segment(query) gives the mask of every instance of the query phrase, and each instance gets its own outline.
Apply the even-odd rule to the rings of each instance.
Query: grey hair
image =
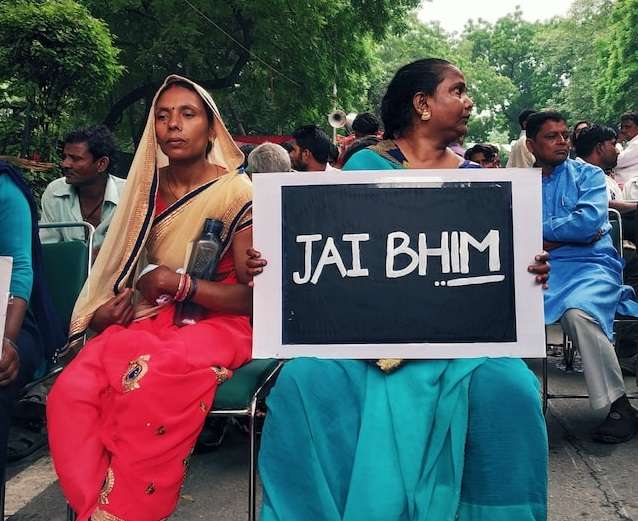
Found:
[[[277,144],[266,142],[256,147],[248,156],[246,172],[250,175],[256,173],[287,172],[291,170],[291,161],[288,152],[281,146]]]

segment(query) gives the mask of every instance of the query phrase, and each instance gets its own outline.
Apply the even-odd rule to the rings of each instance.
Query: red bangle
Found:
[[[186,281],[185,274],[186,273],[181,273],[180,275],[180,279],[179,281],[177,290],[174,296],[174,300],[179,301],[179,297],[182,292]]]
[[[192,280],[189,274],[185,273],[184,276],[184,283],[177,293],[174,298],[178,302],[183,302],[190,291],[191,285]]]

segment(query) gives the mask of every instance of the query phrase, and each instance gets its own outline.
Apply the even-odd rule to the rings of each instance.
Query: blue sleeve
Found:
[[[608,221],[608,195],[603,171],[596,167],[587,167],[581,173],[578,183],[578,193],[573,195],[578,199],[574,208],[568,215],[551,217],[543,222],[543,236],[545,240],[556,242],[590,243],[598,238],[601,231],[605,230],[605,225]]]
[[[386,170],[394,168],[391,162],[385,159],[375,152],[368,149],[363,149],[352,156],[342,168],[343,171],[366,170]]]
[[[28,301],[31,295],[33,280],[33,274],[31,253],[32,245],[32,218],[28,203],[24,195],[6,175],[0,175],[0,231],[0,256],[8,256],[13,257],[13,267],[10,290],[13,295]]]

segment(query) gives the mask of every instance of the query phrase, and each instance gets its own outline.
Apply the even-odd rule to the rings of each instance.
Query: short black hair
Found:
[[[77,129],[70,132],[64,137],[63,145],[70,144],[86,143],[88,150],[93,157],[94,161],[106,156],[110,159],[107,171],[109,170],[113,161],[115,153],[117,149],[115,138],[111,131],[104,125],[98,125]]]
[[[464,159],[471,160],[471,157],[475,154],[482,153],[487,161],[493,161],[496,156],[494,149],[492,145],[484,144],[477,144],[466,150],[464,155]]]
[[[530,109],[525,109],[519,114],[518,121],[521,128],[523,128],[525,124],[531,115],[535,114],[537,111]]]
[[[562,115],[562,114],[556,111],[543,111],[539,112],[536,112],[529,117],[527,121],[527,125],[526,134],[528,138],[535,139],[544,123],[548,121],[561,122],[566,122],[566,119]]]
[[[638,112],[628,112],[623,114],[620,118],[621,122],[628,121],[633,121],[637,126],[638,124]]]
[[[352,128],[354,132],[363,136],[374,135],[378,132],[379,128],[379,121],[375,115],[369,112],[365,112],[357,115],[352,124]]]
[[[327,163],[332,159],[335,152],[335,148],[326,132],[316,125],[306,125],[295,130],[292,135],[300,149],[306,149],[310,151],[318,163]]]
[[[582,158],[588,157],[593,151],[598,144],[617,139],[617,133],[612,127],[597,125],[593,125],[582,130],[579,135],[574,144],[577,155]]]
[[[427,95],[434,95],[439,84],[443,81],[445,71],[455,67],[449,61],[436,58],[427,58],[415,61],[400,68],[389,83],[381,105],[381,117],[384,127],[384,139],[393,139],[397,137],[411,125],[414,111],[412,101],[414,97],[419,91]]]
[[[291,141],[286,141],[280,144],[289,154],[292,151],[293,147],[293,142]]]

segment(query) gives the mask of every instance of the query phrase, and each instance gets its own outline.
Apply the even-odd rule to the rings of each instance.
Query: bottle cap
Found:
[[[203,234],[212,234],[220,238],[223,228],[223,222],[215,219],[206,219],[204,225]]]

